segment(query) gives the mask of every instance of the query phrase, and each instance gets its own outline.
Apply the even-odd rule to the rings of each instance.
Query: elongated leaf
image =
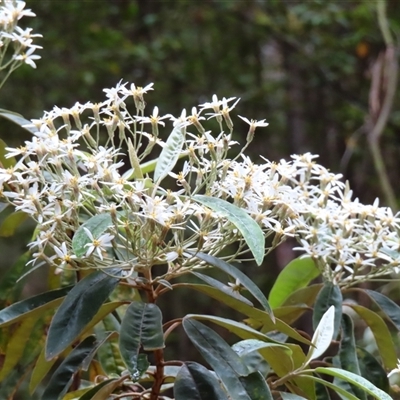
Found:
[[[185,141],[185,136],[184,127],[182,124],[178,124],[173,130],[169,136],[161,152],[156,165],[154,173],[154,182],[159,183],[164,178],[171,172],[175,165],[182,151],[183,145]]]
[[[120,381],[116,379],[108,379],[89,389],[84,395],[79,398],[79,400],[95,400],[97,395],[97,400],[103,400],[108,399],[110,394],[120,385]]]
[[[215,316],[210,315],[196,314],[189,314],[184,318],[188,318],[198,320],[206,320],[214,323],[221,326],[243,339],[258,339],[262,341],[278,343],[271,339],[266,335],[242,323],[233,320]]]
[[[323,367],[319,367],[314,370],[318,373],[321,373],[337,377],[343,379],[367,392],[370,395],[379,400],[394,400],[388,394],[379,389],[370,382],[364,378],[351,372],[346,371],[341,369],[330,367],[329,368]]]
[[[237,291],[233,290],[233,288],[229,286],[224,284],[217,280],[211,277],[197,272],[191,271],[191,273],[209,285],[214,287],[225,294],[226,294],[237,299],[250,306],[254,306],[253,305],[247,298],[243,296]]]
[[[9,237],[14,235],[16,231],[22,223],[28,219],[30,217],[25,212],[19,211],[15,211],[6,217],[2,223],[0,227],[0,237]]]
[[[239,379],[243,385],[249,397],[253,400],[273,400],[271,392],[266,382],[261,373],[257,371],[258,372],[253,372],[246,376],[239,377]]]
[[[160,309],[154,304],[135,301],[127,309],[121,324],[120,337],[120,348],[122,357],[126,364],[134,380],[138,380],[142,374],[146,371],[148,367],[139,353],[141,345],[145,351],[150,351],[163,348],[164,346],[162,323],[162,315]]]
[[[252,280],[245,275],[245,274],[235,267],[216,257],[199,252],[194,255],[198,258],[215,267],[219,269],[238,280],[242,286],[248,290],[260,303],[270,316],[273,321],[274,319],[273,314],[270,306],[265,296]]]
[[[20,294],[24,285],[22,282],[16,283],[18,279],[22,274],[27,269],[26,264],[29,260],[31,255],[29,250],[21,255],[18,259],[7,271],[3,276],[0,282],[0,300],[9,302],[14,303],[20,298]]]
[[[248,394],[245,387],[239,379],[240,376],[246,376],[249,372],[246,366],[240,358],[220,336],[211,329],[199,322],[186,317],[183,320],[183,327],[186,333],[193,344],[216,373],[223,383],[227,390],[229,395],[234,399],[252,400]]]
[[[49,329],[46,344],[46,359],[48,360],[59,354],[68,346],[76,340],[101,307],[118,283],[119,279],[108,275],[100,271],[96,271],[86,277],[76,284],[74,288],[70,291],[54,316]],[[109,270],[110,274],[117,275],[119,270]]]
[[[95,340],[94,336],[90,336],[85,339],[76,347],[72,351],[63,361],[56,370],[52,376],[42,396],[41,400],[59,400],[64,396],[72,382],[74,373],[78,370],[85,359],[90,353],[95,344]]]
[[[339,332],[341,322],[342,310],[342,302],[343,298],[339,286],[335,285],[330,282],[326,282],[319,293],[316,300],[314,309],[313,318],[313,326],[315,330],[319,323],[323,315],[332,305],[335,306],[335,311],[334,328],[333,339],[336,339]]]
[[[282,306],[296,306],[303,305],[312,306],[315,302],[316,298],[323,286],[323,284],[313,284],[315,285],[310,285],[304,288],[299,289],[292,293],[284,302]]]
[[[307,257],[308,258],[298,258],[290,262],[280,273],[269,294],[269,303],[272,308],[273,309],[282,305],[292,293],[301,288],[305,287],[314,279],[320,275],[320,272],[311,258]]]
[[[393,341],[392,336],[387,326],[381,317],[375,312],[365,307],[353,304],[349,304],[365,322],[369,327],[374,335],[379,352],[383,363],[387,370],[395,369],[397,365],[396,349]]]
[[[0,327],[4,327],[20,321],[26,317],[34,315],[38,317],[42,315],[44,311],[55,307],[62,302],[62,298],[71,290],[72,286],[47,292],[32,297],[13,304],[6,308],[0,311]]]
[[[14,331],[8,344],[7,345],[4,362],[0,371],[0,382],[11,372],[18,363],[24,352],[25,347],[28,340],[31,332],[36,322],[36,318],[32,316],[28,318],[25,318],[19,327]]]
[[[356,349],[360,367],[361,375],[377,387],[387,393],[389,393],[390,386],[388,377],[386,372],[379,361],[371,354],[363,348],[358,347]]]
[[[362,291],[366,293],[379,307],[392,322],[400,332],[400,306],[390,299],[384,295],[378,292],[370,290],[363,289]]]
[[[94,238],[97,238],[103,234],[112,224],[111,214],[98,214],[92,217],[79,227],[79,228],[75,233],[72,242],[72,247],[73,251],[77,257],[81,257],[88,251],[86,245],[92,241],[90,239],[83,228],[87,228],[92,234]]]
[[[281,396],[282,400],[308,400],[303,397],[295,394],[282,392],[279,392],[280,396]]]
[[[331,343],[333,338],[334,330],[335,307],[331,306],[324,314],[321,319],[315,331],[311,342],[313,345],[309,349],[304,365],[308,364],[311,361],[321,356],[327,349]]]
[[[355,342],[353,324],[351,318],[346,314],[342,314],[342,330],[339,353],[338,358],[340,362],[340,366],[341,368],[354,373],[358,375],[361,375],[357,356]],[[350,390],[361,400],[366,400],[365,392],[358,388],[353,386]]]
[[[305,312],[310,310],[310,308],[305,305],[301,306],[286,306],[278,307],[273,310],[274,311],[274,315],[276,319],[279,319],[288,324],[291,325],[301,317]]]
[[[0,109],[0,117],[2,117],[9,120],[14,123],[18,125],[25,130],[31,133],[35,133],[38,132],[37,128],[33,127],[34,126],[28,127],[24,126],[27,125],[31,124],[31,121],[30,121],[26,119],[21,115],[17,113],[3,109]]]
[[[265,333],[276,330],[283,333],[292,338],[305,344],[310,345],[310,341],[303,337],[293,328],[281,320],[277,319],[276,318],[274,323],[266,312],[246,304],[236,298],[226,294],[213,287],[199,284],[180,284],[175,286],[187,287],[196,290],[209,296],[227,305],[233,309],[246,315],[254,319],[259,326],[263,326],[263,332]]]
[[[192,199],[210,208],[220,216],[226,218],[238,228],[252,253],[257,264],[260,266],[263,261],[265,253],[265,238],[261,228],[250,216],[246,211],[222,199],[203,195],[195,195]]]
[[[305,380],[313,380],[311,381],[317,382],[330,388],[341,395],[343,399],[352,400],[359,400],[357,397],[338,386],[332,383],[312,375],[301,375],[301,377]],[[394,399],[389,398],[392,400]]]
[[[175,400],[228,400],[228,398],[224,391],[222,390],[221,385],[215,377],[208,369],[201,365],[194,362],[186,362],[179,371],[178,376],[177,374],[174,389]]]

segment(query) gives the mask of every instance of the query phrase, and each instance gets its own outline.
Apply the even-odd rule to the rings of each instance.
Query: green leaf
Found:
[[[262,341],[268,342],[272,342],[277,343],[271,339],[266,335],[242,323],[233,320],[215,316],[210,315],[194,314],[189,314],[184,318],[188,318],[198,320],[206,320],[214,323],[225,328],[239,337],[243,339],[258,339]]]
[[[383,363],[386,369],[389,370],[396,368],[397,364],[396,348],[393,341],[392,336],[387,326],[381,317],[375,312],[365,307],[357,305],[352,304],[348,304],[348,306],[355,310],[360,317],[364,320],[371,330],[374,336]]]
[[[333,305],[335,306],[335,311],[334,328],[333,339],[336,339],[339,332],[341,322],[342,310],[342,294],[339,286],[335,285],[330,282],[325,282],[325,283],[318,295],[315,303],[313,317],[313,326],[315,330],[319,323],[324,313]]]
[[[212,373],[206,367],[194,362],[186,362],[180,369],[175,381],[174,390],[174,396],[176,400],[228,400],[228,398],[223,390],[222,391],[221,385]]]
[[[332,383],[312,375],[304,375],[306,374],[300,376],[305,380],[311,380],[315,382],[319,383],[328,387],[340,394],[344,399],[351,400],[359,400],[357,397],[338,386]],[[392,399],[390,398],[390,400],[394,400]]]
[[[20,294],[22,290],[23,286],[22,282],[17,282],[18,279],[26,269],[26,265],[29,260],[31,255],[29,250],[21,255],[18,259],[6,272],[3,276],[0,282],[0,300],[9,302],[13,303],[20,299]]]
[[[68,286],[63,288],[43,293],[13,304],[6,308],[0,311],[0,327],[4,327],[17,322],[29,316],[36,316],[38,317],[42,315],[44,311],[55,307],[62,302],[62,298],[71,290],[72,286]]]
[[[244,387],[249,397],[253,400],[273,400],[271,392],[264,378],[259,371],[253,372],[246,376],[238,377]]]
[[[20,225],[30,217],[25,212],[19,211],[15,211],[6,217],[3,221],[0,227],[0,237],[8,237],[13,236]]]
[[[0,160],[1,166],[2,168],[7,169],[12,167],[16,164],[16,160],[15,157],[7,157],[5,156],[9,153],[8,152],[6,149],[7,145],[1,138],[0,140]],[[0,116],[1,114],[1,109],[0,111]]]
[[[46,359],[49,360],[62,352],[67,347],[76,340],[101,307],[118,283],[119,279],[106,274],[101,271],[95,271],[77,283],[74,287],[68,294],[54,316],[49,329],[46,344]],[[119,269],[108,270],[111,275],[120,273]]]
[[[282,392],[279,392],[280,396],[281,396],[282,400],[308,400],[304,398],[304,397],[294,394]]]
[[[94,336],[90,336],[85,339],[76,347],[68,355],[61,363],[53,374],[40,400],[59,400],[64,396],[72,382],[74,374],[75,374],[91,351],[94,346],[96,341]]]
[[[388,394],[390,389],[389,380],[387,374],[379,361],[371,354],[363,348],[357,347],[356,349],[359,362],[360,371],[362,376],[376,386]]]
[[[88,251],[86,245],[92,241],[90,239],[83,228],[87,228],[92,234],[94,238],[97,238],[103,234],[112,224],[112,220],[110,214],[98,214],[89,219],[85,223],[81,225],[75,233],[72,242],[72,248],[74,253],[77,257],[81,257]]]
[[[258,324],[263,326],[263,331],[267,332],[276,330],[285,334],[292,338],[305,344],[310,345],[310,342],[289,325],[276,318],[274,323],[266,312],[251,306],[231,296],[219,291],[218,289],[206,285],[196,284],[178,284],[173,286],[186,287],[196,290],[209,296],[227,305],[233,309],[255,320]]]
[[[183,320],[183,327],[186,333],[193,344],[216,373],[223,383],[227,390],[229,395],[234,399],[251,400],[243,384],[239,379],[240,376],[246,376],[249,372],[246,366],[240,358],[220,336],[211,329],[199,322],[190,318],[186,317]]]
[[[362,292],[366,293],[379,307],[392,322],[400,332],[400,306],[390,299],[384,295],[378,292],[370,290],[364,289],[363,288]]]
[[[313,284],[315,285],[310,285],[304,288],[299,289],[294,292],[284,301],[283,306],[296,306],[303,305],[312,306],[315,302],[316,298],[323,286],[323,284]]]
[[[220,216],[227,219],[236,226],[241,233],[249,248],[253,255],[257,265],[261,265],[263,261],[265,253],[265,238],[261,228],[254,219],[252,219],[248,213],[242,209],[222,199],[203,195],[195,195],[192,199],[210,208]]]
[[[4,362],[0,371],[0,382],[11,372],[18,363],[24,352],[25,347],[28,340],[30,336],[32,330],[35,325],[37,318],[33,316],[24,319],[19,327],[15,329],[12,335],[10,340],[7,345]]]
[[[308,258],[298,258],[290,262],[280,273],[269,294],[269,303],[272,308],[273,309],[282,305],[292,293],[301,288],[305,287],[314,279],[320,275],[320,272],[311,258],[307,257]]]
[[[135,381],[139,379],[142,374],[146,371],[148,366],[139,353],[141,346],[146,351],[150,351],[163,348],[164,344],[162,324],[162,315],[160,309],[154,304],[135,301],[127,309],[121,324],[120,337],[119,343],[122,357]]]
[[[321,319],[316,329],[312,338],[311,342],[313,346],[310,346],[308,353],[304,362],[304,365],[306,365],[311,361],[321,356],[328,348],[332,341],[334,332],[335,307],[331,306],[324,314]]]
[[[304,305],[302,306],[286,306],[278,307],[273,310],[275,318],[281,320],[290,325],[293,325],[295,321],[296,321],[307,311],[311,311],[310,307]]]
[[[29,127],[23,126],[26,125],[31,124],[31,121],[30,121],[26,119],[21,115],[15,112],[9,111],[4,109],[0,109],[0,117],[2,117],[9,120],[14,123],[18,125],[25,130],[31,133],[36,133],[38,132],[37,128],[33,127],[34,126]]]
[[[248,290],[260,303],[270,316],[271,319],[274,320],[273,314],[270,306],[265,296],[252,280],[246,275],[238,269],[230,264],[216,257],[200,252],[199,252],[194,255],[198,258],[215,267],[219,269],[238,280],[242,286]]]
[[[339,353],[338,354],[338,358],[340,362],[340,367],[350,372],[360,375],[360,370],[356,350],[353,324],[351,318],[347,314],[343,314],[342,317],[342,325],[341,323],[342,330]],[[360,399],[366,400],[365,393],[356,387],[350,387],[351,391]]]
[[[89,389],[84,395],[79,398],[79,400],[103,400],[108,399],[110,394],[120,385],[120,380],[114,379],[108,379]]]
[[[340,378],[347,381],[352,384],[362,389],[372,396],[379,400],[393,400],[392,397],[387,394],[380,389],[375,386],[370,382],[364,378],[351,372],[346,371],[341,369],[330,367],[319,367],[315,369],[315,372],[329,375]],[[358,400],[355,396],[354,399]]]
[[[209,285],[216,288],[217,289],[221,292],[228,295],[229,296],[233,297],[250,306],[253,307],[253,304],[245,297],[240,294],[239,291],[235,290],[230,286],[226,285],[215,279],[211,277],[197,272],[191,271],[191,273]]]
[[[178,124],[173,130],[169,136],[161,152],[156,165],[154,173],[154,179],[153,179],[155,183],[160,183],[162,179],[166,177],[168,173],[172,171],[182,151],[183,146],[185,141],[185,129],[182,124]]]

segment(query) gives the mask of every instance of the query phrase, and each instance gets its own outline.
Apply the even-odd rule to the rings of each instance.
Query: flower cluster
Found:
[[[297,249],[312,257],[326,279],[342,285],[351,285],[360,280],[373,279],[397,270],[400,260],[398,231],[400,218],[388,208],[378,206],[376,201],[371,207],[353,199],[349,185],[315,161],[316,156],[309,154],[292,156],[290,161],[254,163],[243,152],[254,135],[255,128],[269,125],[264,121],[255,121],[240,117],[250,126],[246,145],[234,159],[229,158],[228,151],[236,142],[232,140],[233,123],[230,114],[237,102],[235,98],[219,100],[215,95],[211,102],[193,108],[189,116],[184,109],[178,118],[168,115],[161,116],[156,106],[150,116],[145,116],[144,94],[153,89],[151,84],[143,88],[120,82],[115,88],[105,89],[106,100],[100,103],[75,104],[71,109],[56,107],[38,120],[33,120],[30,129],[36,130],[32,139],[19,148],[8,149],[8,157],[17,157],[18,161],[11,168],[0,168],[0,195],[18,210],[28,214],[38,223],[37,235],[30,244],[33,254],[33,263],[47,262],[60,268],[122,268],[132,271],[142,271],[157,264],[168,265],[167,271],[160,279],[198,265],[190,254],[201,251],[233,261],[247,252],[246,244],[237,228],[226,218],[195,201],[193,195],[204,194],[225,200],[243,209],[259,224],[266,236],[273,235],[270,250],[288,237],[294,237],[300,243]],[[84,224],[96,215],[109,215],[109,223],[106,230],[96,235]],[[82,227],[88,238],[84,253],[77,255],[73,247],[73,235]],[[202,120],[216,118],[219,128],[217,135],[205,130]],[[159,127],[165,128],[165,120],[170,120],[172,132],[164,142],[159,135]],[[173,178],[177,185],[162,186],[166,177]],[[133,102],[134,114],[129,111],[128,101]],[[229,129],[229,135],[223,132],[224,125]]]
[[[32,28],[22,28],[18,25],[22,17],[34,17],[35,15],[30,9],[24,9],[26,5],[24,1],[14,0],[5,0],[0,2],[0,70],[7,70],[6,75],[2,80],[0,87],[1,87],[10,74],[16,69],[23,64],[27,64],[36,69],[35,60],[40,59],[39,55],[34,54],[37,49],[41,49],[43,47],[34,44],[34,39],[43,35],[32,33]]]

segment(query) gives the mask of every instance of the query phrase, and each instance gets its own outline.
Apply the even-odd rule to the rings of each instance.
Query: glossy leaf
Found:
[[[379,361],[371,354],[363,348],[357,347],[356,351],[358,356],[361,375],[377,387],[387,393],[389,392],[389,380],[386,372]]]
[[[169,136],[161,152],[156,165],[154,173],[154,179],[153,179],[155,183],[160,183],[162,179],[166,177],[170,171],[171,172],[179,158],[185,141],[185,133],[183,124],[178,124],[173,130]]]
[[[343,379],[367,392],[370,395],[379,400],[394,400],[388,394],[384,392],[380,389],[375,386],[370,382],[364,378],[351,372],[346,371],[341,369],[331,367],[327,368],[323,367],[319,367],[315,369],[315,372],[329,375]]]
[[[43,348],[35,364],[35,366],[32,372],[29,385],[29,391],[31,395],[37,388],[44,378],[49,372],[57,361],[57,356],[48,362],[45,358],[45,348]]]
[[[338,354],[338,358],[340,362],[340,367],[350,372],[352,372],[358,375],[361,375],[357,356],[356,349],[353,324],[351,318],[347,314],[343,314],[342,317],[342,325],[341,323],[342,330],[339,353]],[[366,400],[365,392],[356,387],[351,387],[351,391],[360,399]]]
[[[316,284],[310,285],[304,288],[297,290],[287,297],[282,306],[298,306],[303,305],[312,306],[315,302],[316,298],[323,286],[323,284],[319,283],[321,284]]]
[[[85,359],[91,352],[95,344],[95,340],[94,336],[90,336],[85,339],[76,347],[68,355],[62,362],[55,371],[52,376],[40,400],[59,400],[64,396],[72,382],[74,374],[76,373]]]
[[[336,339],[339,332],[341,322],[342,310],[342,294],[339,286],[335,285],[330,282],[326,282],[317,296],[314,308],[313,317],[313,325],[314,331],[319,323],[323,315],[332,305],[335,306],[334,331],[333,335],[333,339]]]
[[[38,317],[42,315],[44,311],[55,307],[62,302],[63,297],[73,288],[69,286],[64,288],[43,293],[13,304],[0,311],[0,327],[4,327],[20,321],[29,316],[36,316]]]
[[[150,351],[163,348],[164,344],[162,324],[162,315],[160,309],[154,304],[134,301],[127,309],[121,324],[120,337],[120,349],[122,357],[128,368],[134,380],[138,380],[142,374],[146,371],[148,366],[144,360],[143,355],[138,354],[142,346],[145,351]]]
[[[221,270],[234,278],[239,281],[241,285],[249,291],[260,303],[270,316],[272,320],[274,319],[272,311],[270,306],[266,298],[262,292],[250,278],[238,269],[232,265],[216,257],[201,252],[197,252],[195,256],[205,262]]]
[[[295,394],[282,392],[279,392],[280,396],[281,396],[282,400],[308,400],[303,397]]]
[[[216,373],[223,383],[229,395],[234,399],[251,400],[251,398],[248,394],[245,387],[239,379],[240,376],[246,376],[249,372],[246,366],[240,358],[220,336],[211,329],[199,322],[190,318],[185,317],[183,320],[183,327],[186,333],[193,344]]]
[[[72,240],[72,248],[74,253],[77,257],[81,257],[85,255],[88,249],[85,246],[92,241],[85,232],[84,228],[87,228],[92,234],[94,238],[97,238],[103,234],[112,224],[111,214],[98,214],[92,217],[79,227],[75,233]]]
[[[103,381],[99,384],[89,389],[84,395],[79,398],[79,400],[96,400],[96,396],[97,396],[97,400],[103,400],[108,399],[110,394],[120,385],[120,381],[116,379],[108,379],[104,381]]]
[[[387,370],[395,369],[397,365],[396,349],[393,341],[392,336],[387,326],[381,317],[375,312],[365,307],[353,304],[349,304],[350,307],[357,312],[357,313],[365,322],[371,330],[374,336],[383,363]]]
[[[224,391],[222,390],[221,385],[212,373],[206,367],[194,362],[186,362],[180,369],[175,381],[174,390],[174,394],[175,400],[228,400],[228,398]]]
[[[13,333],[7,345],[4,362],[0,371],[0,382],[11,372],[18,363],[24,352],[25,347],[28,340],[30,336],[32,330],[36,322],[36,318],[31,316],[32,317],[25,318],[20,325]]]
[[[301,377],[305,380],[310,380],[319,383],[328,387],[336,392],[341,395],[342,398],[348,400],[359,400],[357,397],[347,391],[336,385],[328,381],[326,381],[318,377],[311,375],[301,375]],[[319,372],[321,371],[316,371]]]
[[[282,305],[292,293],[301,288],[305,287],[314,279],[320,275],[320,271],[316,266],[314,262],[309,256],[305,258],[298,258],[292,261],[287,265],[283,269],[278,276],[270,292],[268,300],[270,305],[273,309]]]
[[[239,207],[219,198],[202,195],[195,195],[192,199],[210,208],[220,216],[226,218],[238,228],[252,253],[257,264],[260,266],[263,261],[265,253],[265,238],[261,228],[254,219],[252,219],[248,213]]]
[[[304,365],[308,364],[311,361],[321,356],[328,348],[332,341],[334,332],[335,307],[331,306],[323,315],[316,329],[312,338],[311,342],[313,346],[310,346]]]
[[[252,307],[253,306],[252,302],[247,299],[246,297],[242,296],[239,292],[235,290],[230,286],[226,285],[215,279],[207,275],[192,271],[191,273],[209,285],[216,288],[219,291],[232,297],[236,298],[242,302]]]
[[[29,218],[28,214],[24,212],[20,211],[15,211],[6,217],[3,221],[0,227],[0,237],[9,237],[14,235],[21,224]]]
[[[199,291],[227,305],[233,309],[246,315],[252,318],[257,322],[259,326],[263,326],[263,332],[273,331],[277,330],[296,340],[308,345],[310,345],[310,342],[289,325],[279,319],[275,319],[275,322],[272,321],[269,314],[261,310],[244,303],[236,298],[219,291],[218,289],[206,285],[196,284],[179,284],[179,286],[186,287]]]
[[[54,316],[49,329],[46,344],[46,359],[48,360],[59,354],[68,346],[76,340],[101,307],[118,283],[119,279],[108,275],[100,271],[95,271],[77,283],[74,287],[68,294]],[[118,274],[119,270],[110,270],[110,274]]]
[[[9,120],[14,123],[18,125],[25,130],[31,133],[35,133],[38,132],[37,128],[36,128],[32,126],[28,127],[24,125],[30,125],[31,123],[32,122],[26,119],[21,115],[15,112],[9,111],[4,109],[0,109],[0,117],[2,117]]]
[[[400,332],[400,306],[386,296],[378,292],[370,290],[364,289],[363,288],[363,292],[365,292],[379,307],[391,321]]]
[[[240,376],[239,379],[243,386],[244,386],[245,390],[249,397],[253,400],[273,400],[271,392],[264,378],[259,371],[253,372],[246,376]]]

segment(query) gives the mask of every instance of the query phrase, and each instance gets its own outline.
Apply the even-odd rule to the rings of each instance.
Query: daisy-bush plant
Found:
[[[383,280],[399,273],[399,215],[389,208],[363,204],[353,197],[349,184],[317,162],[316,154],[293,155],[290,160],[254,162],[245,152],[257,131],[269,123],[232,115],[239,99],[213,96],[211,100],[177,116],[162,114],[157,106],[148,112],[145,99],[153,89],[152,83],[142,87],[121,80],[114,88],[104,89],[105,97],[101,102],[76,103],[72,108],[55,107],[41,118],[21,123],[22,117],[13,120],[32,133],[32,138],[16,149],[4,146],[0,169],[0,195],[4,209],[13,209],[3,224],[10,233],[27,216],[37,224],[25,255],[10,269],[0,288],[7,295],[0,316],[0,351],[4,360],[0,374],[0,396],[9,399],[24,380],[29,382],[29,393],[43,399],[200,399],[330,399],[335,393],[344,399],[389,399],[398,369],[395,342],[384,318],[399,331],[399,307],[385,295],[371,290],[361,290],[376,305],[372,310],[354,301],[360,283]],[[21,1],[1,2],[2,43],[14,44],[7,73],[22,62],[35,67],[33,35],[16,27],[21,16],[34,16]],[[204,314],[175,315],[173,320],[163,320],[164,293],[177,293],[182,287],[212,298],[244,315],[241,321]],[[299,258],[284,267],[267,298],[239,265],[250,261],[261,266],[264,256],[288,238],[298,241]],[[180,326],[206,362],[206,366],[194,361],[166,359],[165,352],[171,334]],[[51,290],[17,302],[15,293],[31,272],[46,267]],[[374,355],[355,345],[354,320],[371,331],[377,342]],[[296,320],[311,309],[313,325],[307,333],[296,330]],[[235,121],[249,125],[245,144],[233,140]],[[237,338],[226,341],[210,327],[210,323],[231,332]],[[220,271],[218,279],[207,274],[212,268]]]

